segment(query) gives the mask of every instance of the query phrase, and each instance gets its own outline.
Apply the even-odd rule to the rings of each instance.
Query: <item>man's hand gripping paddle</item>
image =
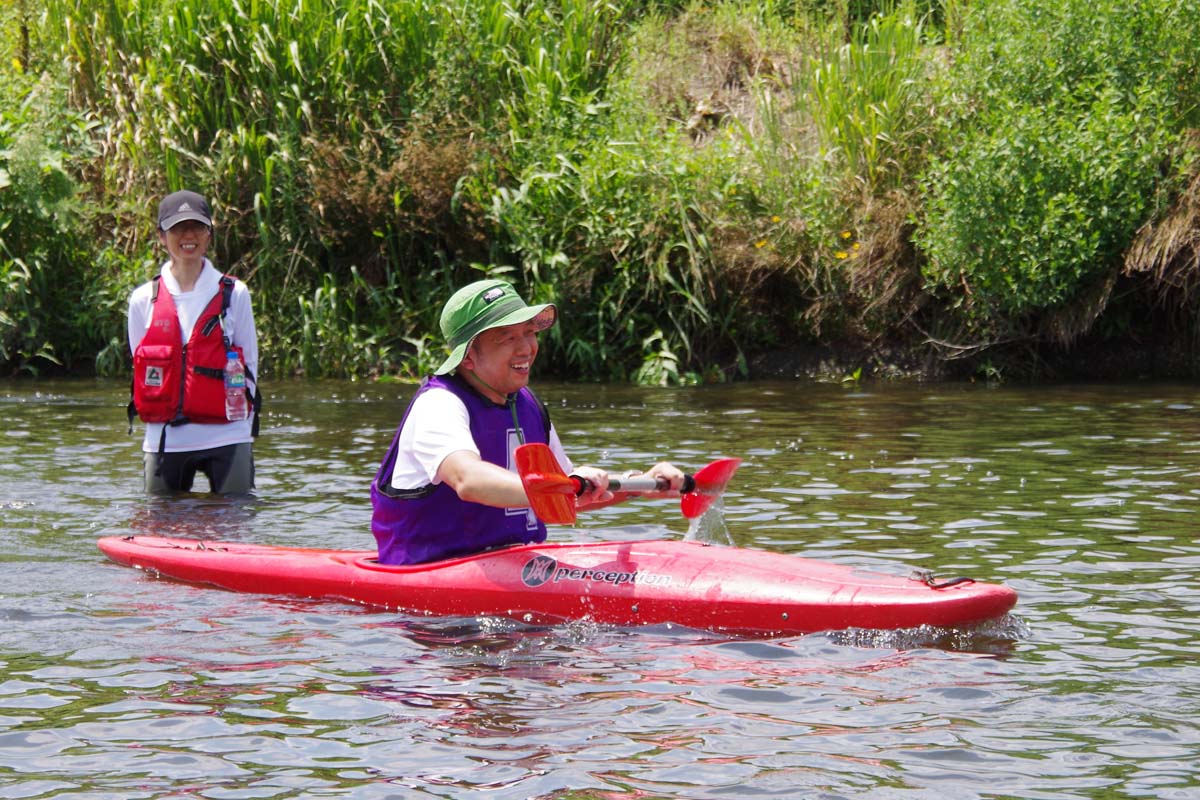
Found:
[[[544,444],[534,443],[519,446],[516,451],[516,462],[525,490],[535,514],[544,522],[554,524],[570,524],[576,521],[575,497],[586,489],[587,482],[582,477],[565,474],[548,446]],[[741,463],[739,458],[724,458],[710,463],[694,474],[686,474],[681,492],[681,510],[684,517],[690,519],[701,516],[721,494]],[[613,492],[643,493],[669,490],[666,480],[647,477],[616,478],[610,476],[608,489]]]

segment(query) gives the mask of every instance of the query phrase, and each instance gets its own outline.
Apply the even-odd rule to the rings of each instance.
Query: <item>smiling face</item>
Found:
[[[530,371],[539,350],[537,336],[540,329],[536,319],[526,322],[485,330],[475,338],[458,368],[461,375],[493,402],[504,403],[507,396],[525,387],[529,383]]]
[[[168,230],[159,232],[159,239],[167,250],[173,264],[186,268],[195,268],[201,265],[207,252],[211,237],[210,229],[203,223],[192,220],[186,220],[176,224]]]

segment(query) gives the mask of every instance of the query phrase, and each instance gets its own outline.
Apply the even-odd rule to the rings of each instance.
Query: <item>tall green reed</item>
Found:
[[[842,165],[846,177],[861,184],[870,194],[878,194],[910,182],[924,152],[924,140],[929,134],[929,90],[924,78],[926,59],[922,21],[916,15],[915,3],[908,0],[889,13],[872,16],[864,25],[854,26],[850,41],[824,53],[814,64],[808,96],[826,157]],[[834,35],[840,37],[840,24]]]
[[[298,365],[304,374],[343,377],[378,374],[393,365],[391,346],[380,332],[364,321],[371,316],[366,312],[370,306],[382,302],[379,291],[365,283],[357,270],[352,270],[352,282],[346,286],[327,273],[320,284],[309,296],[300,297],[298,302],[301,321],[299,337],[286,344],[285,359]]]

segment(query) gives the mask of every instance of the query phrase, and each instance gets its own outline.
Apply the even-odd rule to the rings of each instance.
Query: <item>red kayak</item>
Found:
[[[921,626],[956,627],[999,617],[1014,607],[1018,595],[1008,587],[961,578],[939,583],[927,577],[906,578],[772,552],[677,541],[562,543],[516,546],[425,565],[384,567],[375,561],[375,552],[296,548],[143,536],[100,538],[98,546],[112,561],[187,582],[211,585],[234,591],[344,601],[414,614],[444,616],[500,616],[540,625],[584,618],[619,627],[671,623],[691,628],[740,635],[782,635],[851,628],[896,629]]]

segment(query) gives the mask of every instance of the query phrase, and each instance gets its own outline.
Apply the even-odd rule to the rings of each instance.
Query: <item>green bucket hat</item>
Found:
[[[448,374],[458,367],[473,339],[486,330],[525,322],[536,319],[539,331],[550,327],[556,322],[557,310],[553,304],[527,305],[512,285],[505,281],[493,279],[473,283],[457,291],[445,304],[440,319],[441,330],[452,350],[450,355],[434,373],[438,375]]]

